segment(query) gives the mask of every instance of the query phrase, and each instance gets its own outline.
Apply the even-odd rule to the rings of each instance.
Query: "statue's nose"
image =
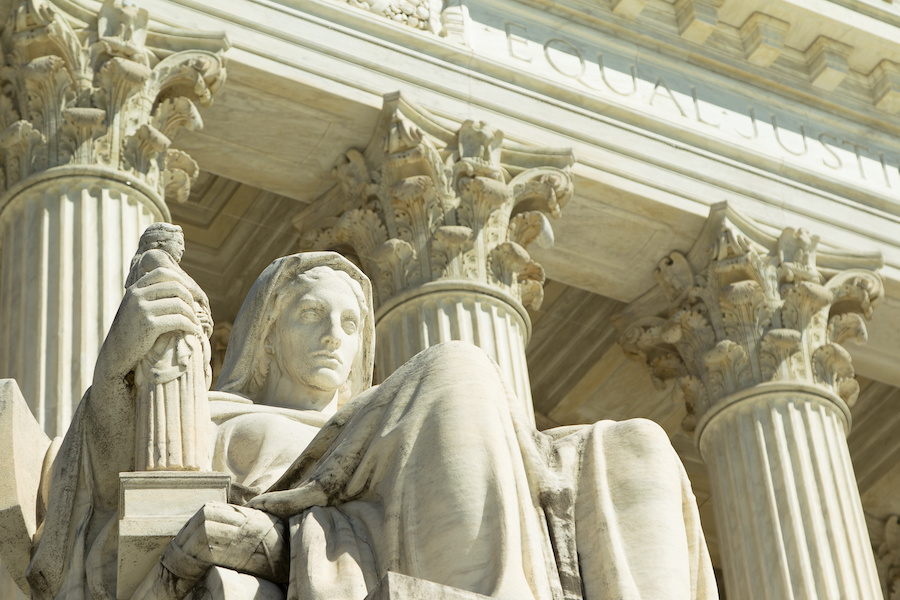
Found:
[[[325,331],[322,340],[330,350],[335,350],[340,346],[341,342],[340,336],[338,330],[341,324],[333,319],[329,320]]]

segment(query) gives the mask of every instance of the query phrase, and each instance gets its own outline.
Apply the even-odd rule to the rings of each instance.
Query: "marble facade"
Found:
[[[728,597],[891,598],[900,593],[900,469],[896,469],[900,337],[900,150],[896,120],[900,103],[900,8],[875,0],[795,1],[620,0],[266,1],[141,0],[123,4],[90,0],[2,1],[4,29],[3,196],[0,212],[0,315],[11,340],[0,349],[0,376],[13,377],[49,440],[65,431],[91,376],[94,360],[121,298],[129,261],[146,224],[170,220],[183,226],[188,250],[181,265],[207,293],[216,325],[211,346],[214,377],[218,376],[231,325],[252,282],[272,259],[306,249],[336,249],[358,261],[376,287],[376,379],[382,380],[420,350],[450,338],[474,342],[500,364],[528,419],[542,429],[606,419],[650,418],[666,429],[690,476],[713,561]],[[719,296],[709,274],[742,257],[757,266],[726,277],[728,286],[762,287],[760,299]],[[683,322],[676,337],[676,314],[754,313],[735,326]],[[716,349],[724,366],[715,385],[708,380]],[[18,594],[8,577],[0,586],[0,599]],[[228,573],[209,579],[210,589],[227,587]]]

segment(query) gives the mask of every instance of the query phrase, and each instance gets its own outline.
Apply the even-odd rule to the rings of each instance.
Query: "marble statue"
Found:
[[[136,422],[135,449],[135,471],[166,470],[198,470],[208,466],[209,412],[206,394],[211,377],[209,337],[213,326],[209,303],[205,293],[195,284],[191,287],[192,307],[201,326],[202,335],[194,335],[176,331],[160,336],[148,353],[134,368]],[[180,270],[179,264],[184,252],[184,237],[180,226],[163,222],[150,225],[142,235],[126,281],[126,288],[137,282],[141,277],[157,268]]]
[[[227,573],[268,598],[362,600],[389,571],[491,597],[512,600],[709,599],[718,597],[695,501],[683,468],[662,429],[647,420],[611,421],[539,432],[509,408],[516,402],[495,364],[478,348],[457,342],[436,345],[419,354],[377,386],[373,386],[374,315],[370,282],[353,264],[335,253],[301,253],[276,260],[259,276],[234,323],[217,390],[208,394],[212,430],[208,440],[212,469],[232,475],[229,503],[209,503],[184,525],[132,598],[137,600],[186,598],[206,585],[211,573]],[[206,336],[195,306],[194,282],[171,260],[159,264],[143,271],[127,291],[99,356],[93,382],[52,465],[43,470],[50,497],[27,576],[33,599],[115,599],[115,568],[120,472],[135,471],[135,432],[142,428],[133,406],[134,384],[129,375],[164,336]],[[228,587],[231,599],[242,584]]]

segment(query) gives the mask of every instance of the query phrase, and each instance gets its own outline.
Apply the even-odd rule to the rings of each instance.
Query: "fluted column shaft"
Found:
[[[438,343],[454,340],[465,341],[480,347],[496,361],[520,404],[517,408],[529,420],[534,421],[530,383],[524,350],[530,333],[530,321],[524,309],[474,286],[469,289],[461,289],[439,284],[429,284],[380,308],[376,315],[376,335],[379,342],[376,348],[376,377],[383,379],[419,352]]]
[[[701,454],[708,467],[729,600],[773,600],[798,599],[837,600],[882,598],[846,438],[850,413],[844,401],[824,389],[806,385],[763,384],[728,397],[701,420],[696,431]]]
[[[0,367],[4,377],[15,377],[37,420],[51,436],[64,434],[76,406],[90,382],[100,347],[122,297],[124,279],[141,234],[146,226],[167,216],[159,199],[153,200],[133,182],[111,177],[109,171],[85,169],[59,178],[47,173],[9,191],[0,210],[0,239],[3,243],[0,258],[0,319],[7,341],[0,346]]]

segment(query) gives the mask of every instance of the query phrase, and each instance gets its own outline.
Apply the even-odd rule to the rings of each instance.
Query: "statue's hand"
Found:
[[[172,332],[180,332],[202,336],[201,325],[193,308],[193,298],[188,288],[196,285],[183,271],[160,267],[147,273],[127,289],[116,316],[100,352],[94,374],[94,387],[101,386],[106,382],[124,378],[149,351],[160,336]]]
[[[281,491],[267,492],[255,497],[245,505],[283,518],[288,518],[301,512],[313,506],[328,506],[329,498],[316,482],[309,482],[297,488]]]

